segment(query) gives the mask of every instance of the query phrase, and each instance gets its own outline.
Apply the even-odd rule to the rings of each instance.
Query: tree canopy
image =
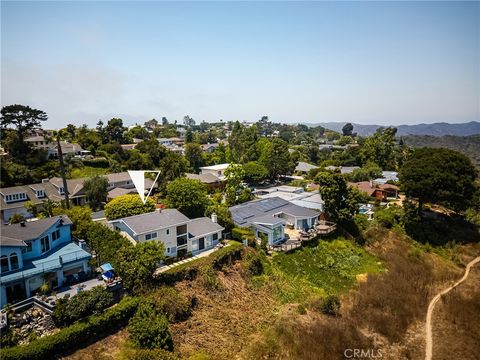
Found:
[[[149,197],[144,204],[138,194],[127,194],[118,197],[106,204],[105,209],[105,215],[108,220],[112,220],[125,217],[151,212],[155,210],[155,202]]]
[[[200,181],[193,179],[183,178],[179,178],[172,181],[167,185],[166,192],[166,204],[170,207],[178,210],[188,217],[195,218],[203,216],[208,205],[209,201],[207,195],[207,189]]]
[[[423,148],[414,150],[400,170],[399,175],[401,182],[401,186],[407,197],[417,198],[419,202],[419,210],[421,210],[424,203],[429,202],[443,205],[456,211],[460,211],[466,209],[469,205],[473,197],[475,191],[475,187],[474,183],[477,173],[471,161],[464,155],[458,152],[452,150],[441,148]]]
[[[97,175],[93,177],[86,180],[83,185],[85,191],[85,195],[90,199],[90,205],[95,209],[103,202],[105,201],[108,193],[107,189],[108,187],[108,181],[105,177]]]
[[[348,186],[344,176],[338,173],[326,172],[320,172],[316,178],[316,182],[320,185],[319,192],[324,202],[324,210],[329,218],[335,221],[342,221],[351,220],[358,210],[358,204],[362,197],[358,190]]]

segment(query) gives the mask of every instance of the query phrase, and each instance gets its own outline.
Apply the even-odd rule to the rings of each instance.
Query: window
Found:
[[[32,252],[32,242],[25,242],[27,246],[27,247],[22,249],[22,253],[27,253]]]
[[[52,233],[52,240],[54,241],[60,238],[60,229],[58,229]]]
[[[18,269],[19,267],[18,257],[16,253],[12,253],[10,256],[10,261],[11,269],[14,270]]]
[[[169,246],[166,250],[167,253],[170,254],[170,248]]]
[[[64,187],[59,187],[59,191],[58,189],[59,194],[64,194]]]
[[[170,229],[166,229],[166,235],[169,235],[170,234],[170,230],[169,232]]]
[[[185,224],[183,225],[181,225],[176,227],[176,231],[177,235],[186,234],[187,232],[187,225]]]
[[[214,233],[212,236],[213,241],[219,240],[218,239],[218,233]]]
[[[36,192],[37,198],[43,198],[45,196],[44,191],[45,190],[37,190]]]
[[[146,240],[149,240],[157,238],[157,232],[153,232],[153,233],[146,234],[145,237]]]
[[[192,251],[197,251],[199,248],[199,243],[198,239],[194,239],[193,241],[192,239]]]
[[[187,235],[185,235],[177,237],[177,246],[179,246],[186,245],[187,243]]]
[[[8,258],[4,255],[2,256],[1,257],[1,272],[7,272],[9,271],[9,267]]]
[[[48,235],[40,239],[41,245],[41,251],[42,253],[46,252],[50,250],[50,244]]]

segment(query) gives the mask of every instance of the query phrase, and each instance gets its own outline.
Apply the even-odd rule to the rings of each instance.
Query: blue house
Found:
[[[1,225],[0,230],[1,287],[0,300],[0,306],[30,297],[46,282],[51,289],[63,285],[65,277],[82,271],[89,272],[88,261],[92,256],[72,241],[71,232],[72,221],[66,216],[56,216],[40,220],[9,225]]]

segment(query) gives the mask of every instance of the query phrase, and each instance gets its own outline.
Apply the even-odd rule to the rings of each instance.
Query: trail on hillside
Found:
[[[460,280],[459,280],[453,285],[442,291],[435,296],[430,303],[428,307],[426,321],[426,351],[425,360],[432,360],[432,350],[433,346],[432,335],[432,316],[434,308],[436,304],[441,297],[446,294],[466,280],[469,274],[471,267],[475,265],[476,263],[480,262],[480,255],[467,264],[464,274]]]

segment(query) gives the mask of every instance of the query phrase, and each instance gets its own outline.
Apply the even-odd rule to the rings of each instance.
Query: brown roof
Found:
[[[372,187],[369,181],[362,181],[364,182],[350,183],[349,182],[349,186],[355,187],[359,189],[361,191],[366,193],[370,196],[374,196],[376,190],[378,190],[382,191],[384,190],[374,186]]]
[[[380,187],[378,188],[385,190],[394,190],[399,191],[399,187],[393,184],[383,184],[378,186]]]

